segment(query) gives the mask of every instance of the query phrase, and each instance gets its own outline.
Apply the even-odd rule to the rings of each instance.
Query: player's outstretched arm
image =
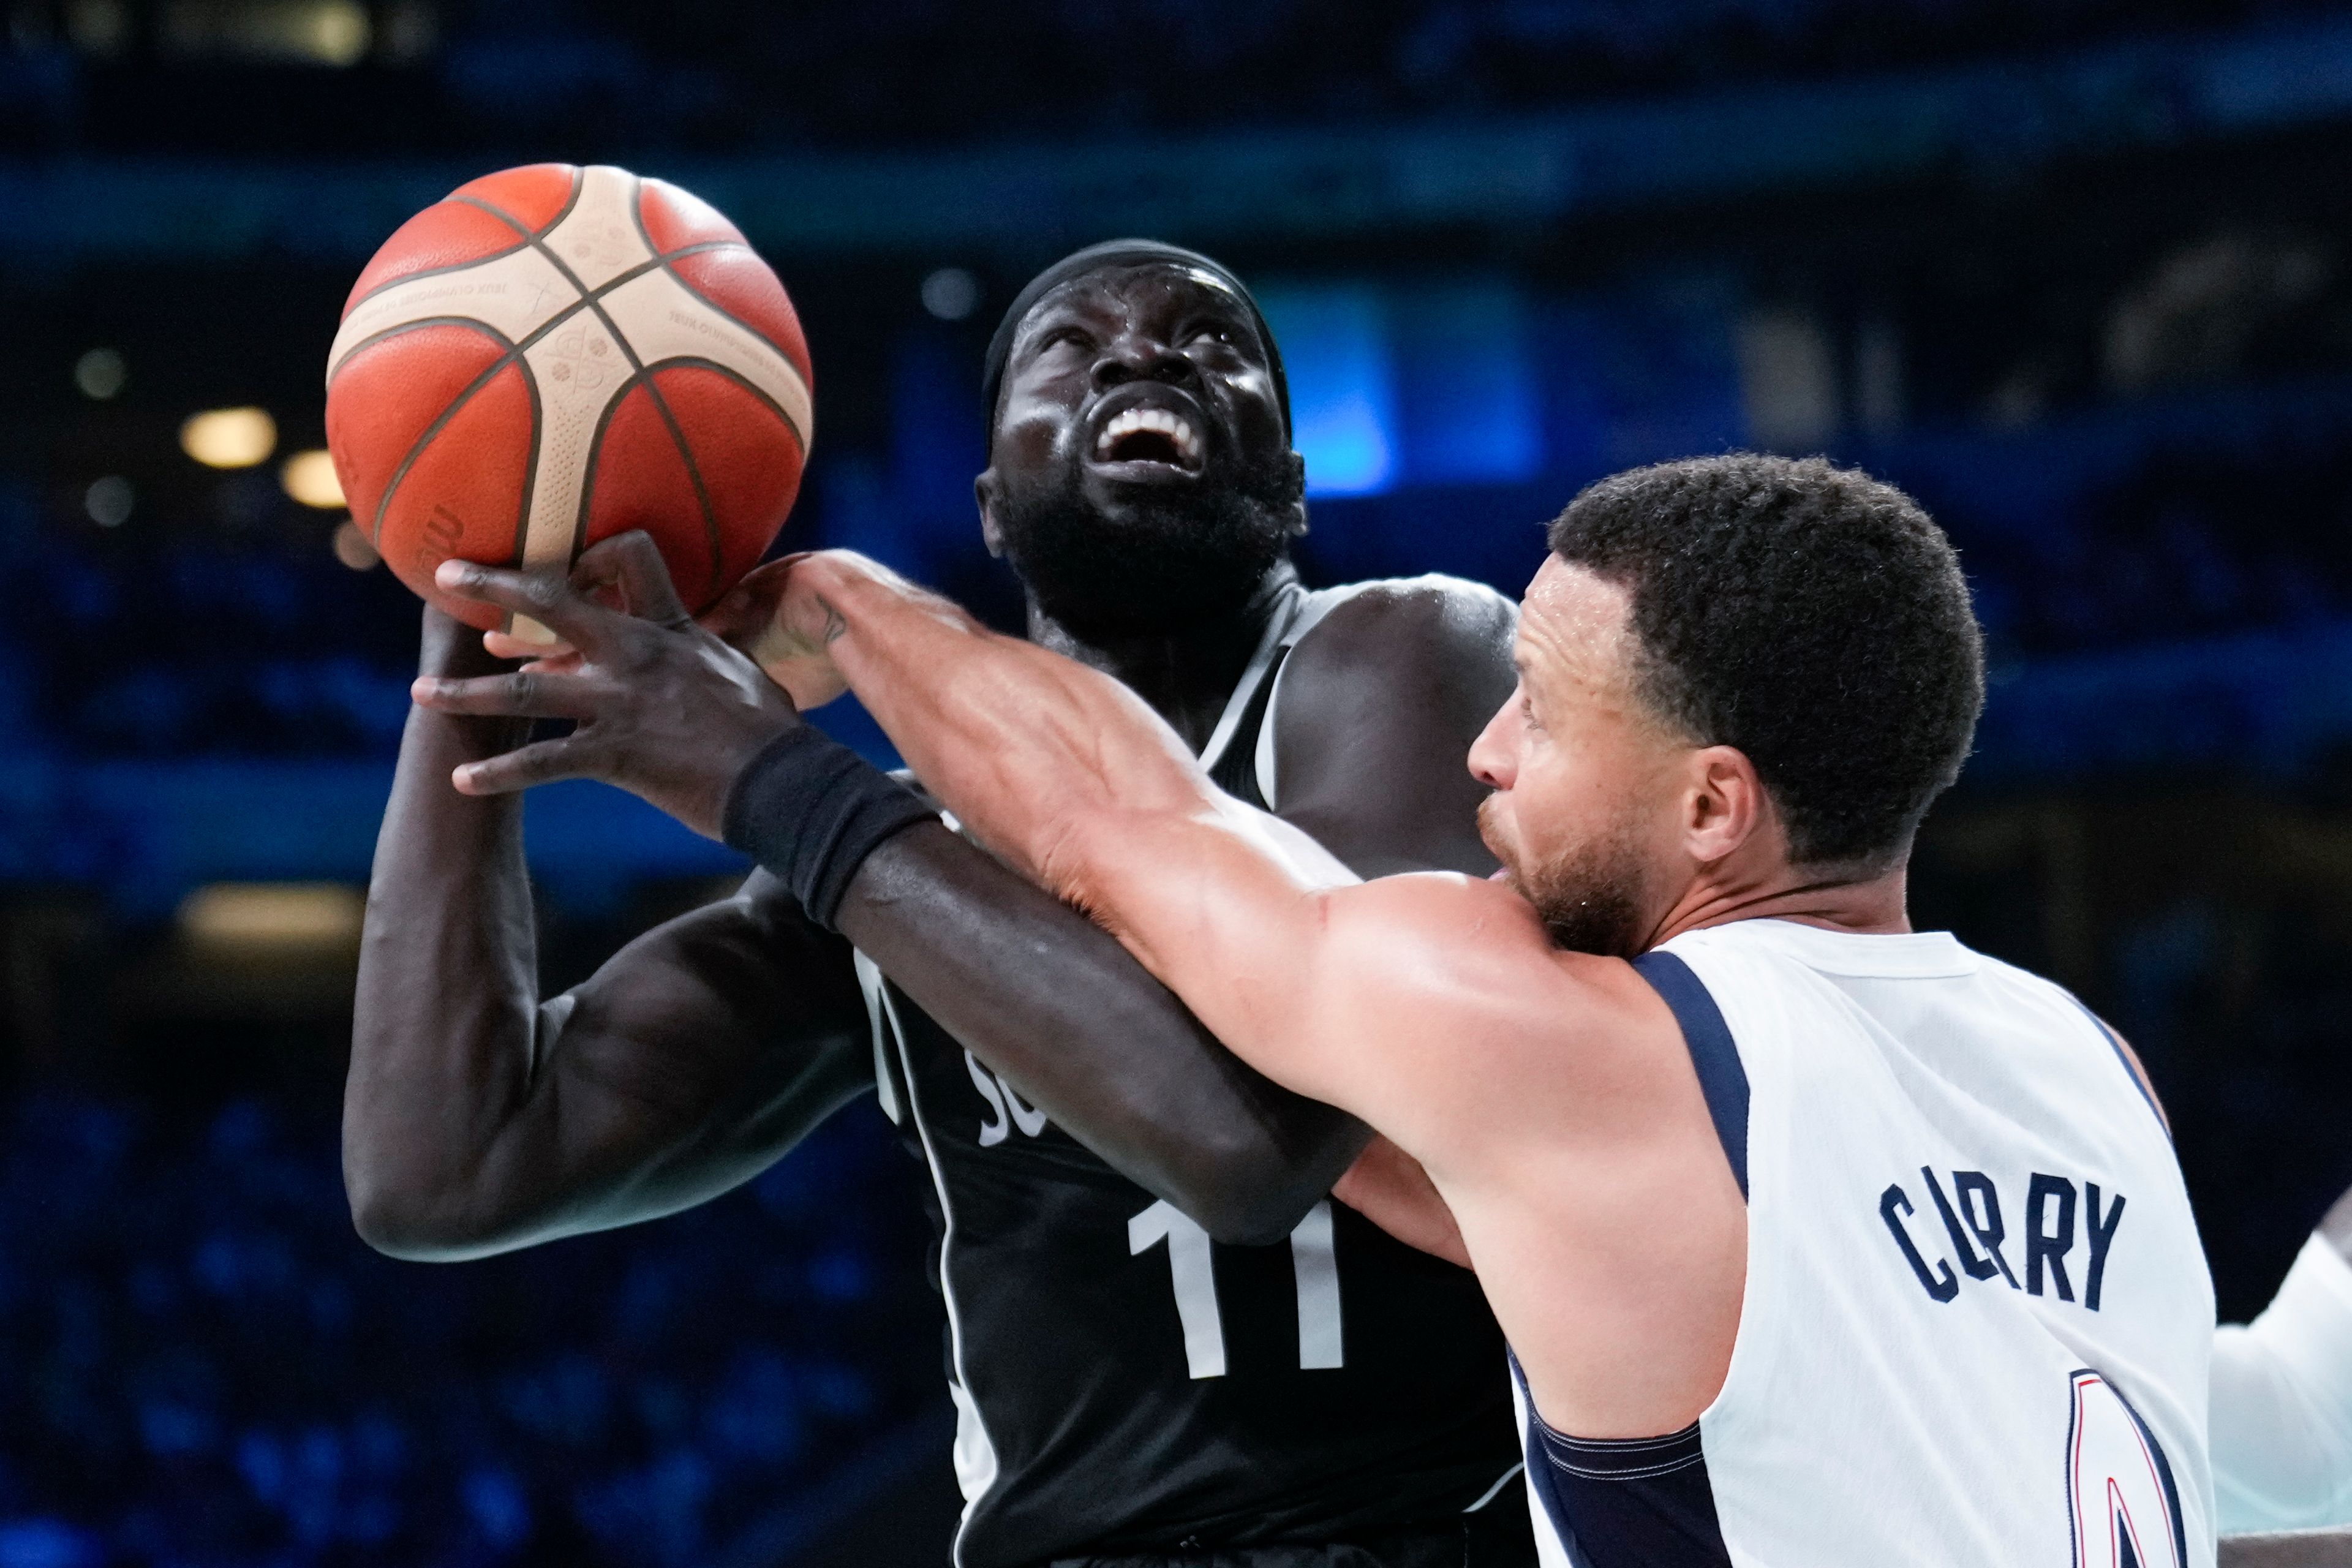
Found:
[[[2225,1325],[2217,1330],[2213,1357],[2210,1426],[2217,1515],[2226,1531],[2287,1531],[2308,1527],[2352,1525],[2352,1194],[2346,1194],[2323,1218],[2266,1310],[2250,1325]],[[2347,1563],[2352,1563],[2352,1531],[2341,1537]]]
[[[987,631],[959,609],[851,553],[824,552],[795,565],[782,618],[831,649],[835,665],[920,774],[981,838],[1050,890],[1087,909],[1197,1011],[1217,1037],[1279,1083],[1359,1113],[1419,1156],[1411,1133],[1438,1110],[1420,1070],[1383,1073],[1371,1058],[1400,1031],[1375,1021],[1385,1005],[1423,994],[1465,1013],[1517,1007],[1501,970],[1540,985],[1567,983],[1531,910],[1504,890],[1456,877],[1390,879],[1366,885],[1297,828],[1241,807],[1215,789],[1181,742],[1139,698],[1107,677],[1039,647]]]
[[[1557,950],[1532,906],[1504,886],[1453,873],[1405,874],[1360,882],[1289,824],[1234,807],[1151,709],[1109,678],[1039,647],[991,634],[953,607],[854,557],[821,555],[794,567],[786,614],[832,647],[835,664],[926,781],[981,838],[1048,888],[1092,910],[1238,1055],[1287,1088],[1351,1110],[1420,1162],[1453,1211],[1500,1322],[1521,1341],[1535,1405],[1568,1430],[1628,1437],[1676,1430],[1719,1392],[1736,1330],[1745,1267],[1746,1206],[1672,1011],[1628,963]],[[1589,1357],[1560,1346],[1612,1344],[1634,1356]]]
[[[1283,1089],[1226,1050],[1175,995],[1139,965],[1113,936],[944,827],[924,824],[888,839],[867,858],[850,884],[835,922],[935,1020],[1033,1104],[1129,1178],[1185,1213],[1217,1240],[1248,1245],[1278,1241],[1340,1180],[1370,1134],[1335,1108]]]
[[[738,896],[676,920],[633,942],[577,989],[542,1004],[518,797],[468,798],[449,787],[452,768],[505,752],[525,736],[514,720],[452,717],[419,707],[410,716],[372,878],[345,1103],[344,1166],[355,1223],[379,1249],[416,1259],[467,1258],[672,1212],[722,1191],[754,1173],[870,1079],[863,1009],[845,942],[809,925],[774,879],[756,875]],[[426,677],[462,678],[496,670],[472,633],[437,612],[426,612],[422,664]]]
[[[946,829],[924,824],[894,834],[866,855],[825,917],[874,959],[930,1015],[1034,1104],[1134,1181],[1183,1210],[1219,1240],[1278,1240],[1331,1188],[1370,1137],[1363,1126],[1326,1105],[1286,1092],[1241,1063],[1106,932]],[[471,592],[601,639],[597,656],[577,670],[450,681],[421,690],[420,701],[448,711],[492,715],[554,713],[584,721],[573,737],[508,752],[466,773],[466,788],[498,794],[552,777],[593,776],[637,792],[713,837],[745,758],[798,720],[745,704],[732,652],[690,627],[654,625],[602,609],[562,583],[483,570],[452,576],[452,591]],[[667,582],[648,541],[635,535],[597,546],[581,563],[582,576],[634,575],[646,590],[630,597],[640,606]],[[823,692],[826,673],[813,668],[796,689]]]

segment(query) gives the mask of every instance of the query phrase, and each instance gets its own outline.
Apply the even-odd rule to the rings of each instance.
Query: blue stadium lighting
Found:
[[[1281,346],[1291,397],[1295,446],[1305,458],[1309,496],[1366,496],[1391,489],[1398,477],[1397,402],[1387,319],[1379,293],[1366,285],[1293,285],[1260,290],[1260,303]]]
[[[1403,441],[1402,480],[1409,485],[1507,484],[1528,481],[1542,471],[1545,458],[1538,381],[1530,360],[1528,322],[1520,292],[1507,280],[1475,279],[1411,290],[1397,296],[1391,314],[1397,365],[1396,390]]]

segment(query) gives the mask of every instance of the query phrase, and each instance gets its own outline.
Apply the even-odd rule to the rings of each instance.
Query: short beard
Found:
[[[1270,570],[1286,557],[1300,488],[1294,465],[1285,462],[1265,472],[1244,474],[1234,483],[1190,485],[1170,491],[1149,493],[1127,506],[1127,517],[1113,523],[1086,500],[1076,464],[1055,488],[1025,495],[1000,494],[998,518],[1006,555],[1042,612],[1072,635],[1092,643],[1170,634],[1239,612],[1255,595]]]
[[[1595,838],[1556,862],[1531,868],[1506,860],[1509,884],[1532,904],[1554,944],[1561,950],[1631,959],[1643,951],[1640,909],[1643,874],[1633,835],[1622,829]]]

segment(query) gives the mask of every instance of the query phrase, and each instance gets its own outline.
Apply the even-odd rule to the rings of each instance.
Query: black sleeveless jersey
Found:
[[[884,1109],[930,1175],[935,1278],[947,1303],[949,1377],[959,1412],[956,1469],[968,1503],[953,1552],[957,1568],[1028,1568],[1055,1559],[1289,1542],[1336,1542],[1460,1525],[1465,1510],[1525,1510],[1504,1342],[1472,1274],[1396,1241],[1341,1204],[1320,1202],[1283,1244],[1250,1247],[1213,1243],[1201,1227],[1119,1173],[1047,1120],[861,960],[876,1016],[877,1083]],[[1219,760],[1252,756],[1283,646],[1264,649]],[[1216,769],[1229,789],[1255,798],[1255,779]]]

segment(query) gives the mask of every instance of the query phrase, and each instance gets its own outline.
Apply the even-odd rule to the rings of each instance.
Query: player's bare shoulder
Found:
[[[1469,746],[1512,690],[1516,679],[1511,660],[1517,610],[1503,595],[1465,580],[1434,575],[1360,584],[1318,595],[1320,615],[1298,639],[1279,673],[1269,710],[1261,777],[1268,803],[1366,876],[1433,868],[1483,874],[1494,865],[1475,834],[1475,813],[1484,789],[1469,777],[1465,761]]]
[[[1287,676],[1289,682],[1374,686],[1391,701],[1397,698],[1399,681],[1440,688],[1472,687],[1490,712],[1511,686],[1511,652],[1517,617],[1517,603],[1486,584],[1433,573],[1411,578],[1372,580],[1328,591],[1334,602],[1296,645]]]

